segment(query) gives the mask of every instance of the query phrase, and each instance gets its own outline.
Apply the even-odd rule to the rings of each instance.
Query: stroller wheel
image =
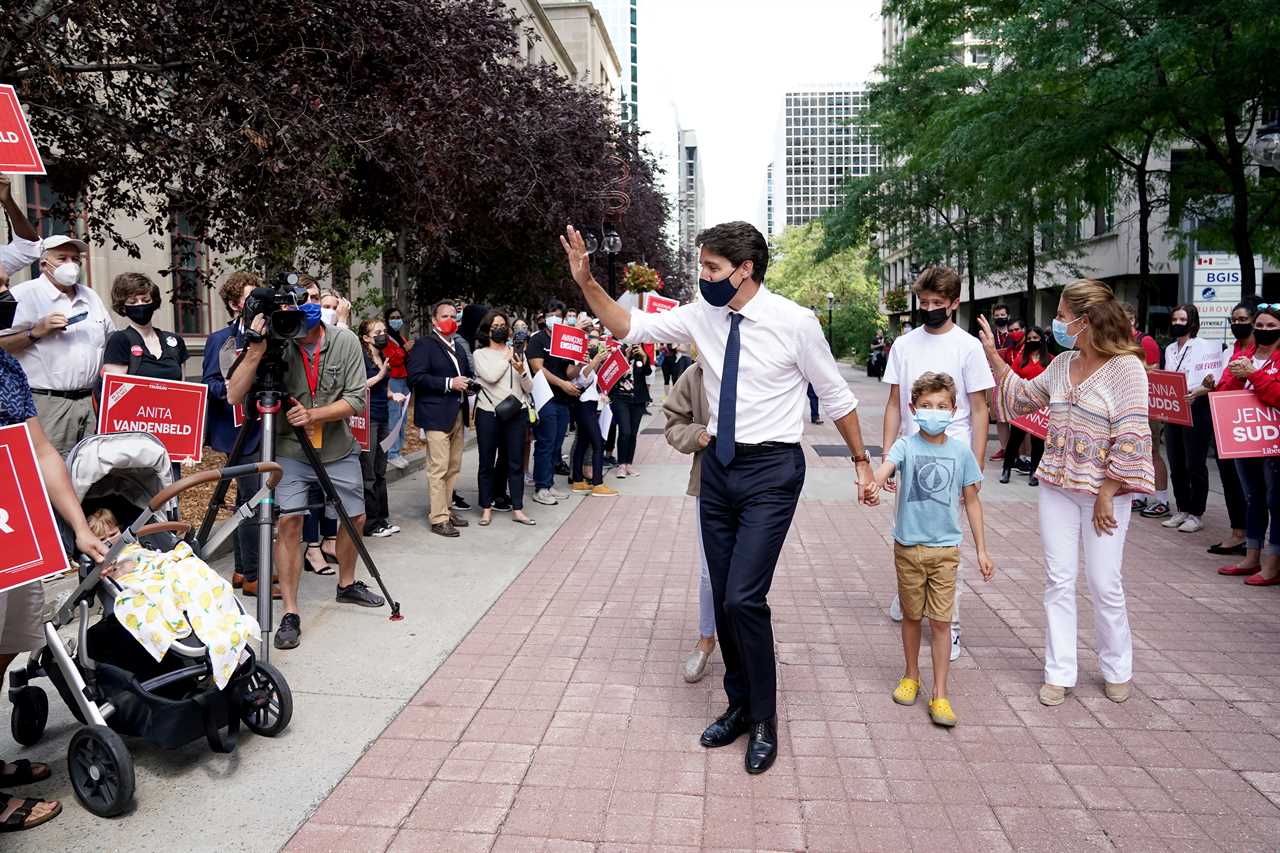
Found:
[[[91,725],[78,729],[72,738],[68,750],[68,763],[72,784],[77,798],[88,811],[100,817],[111,817],[121,814],[132,803],[135,787],[135,775],[133,759],[122,738],[114,731],[104,726]]]
[[[39,687],[27,686],[22,688],[12,697],[11,734],[16,742],[25,746],[31,746],[38,742],[44,733],[48,717],[48,701],[46,693]]]
[[[284,731],[289,724],[293,712],[291,691],[283,675],[271,664],[259,661],[255,665],[244,694],[241,713],[245,725],[257,735],[275,737]]]

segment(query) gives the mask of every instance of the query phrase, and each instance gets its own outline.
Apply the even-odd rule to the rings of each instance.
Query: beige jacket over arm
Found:
[[[687,495],[698,496],[700,491],[700,475],[702,447],[698,438],[705,432],[709,417],[709,408],[703,388],[701,363],[696,363],[685,371],[663,403],[666,420],[664,431],[668,444],[680,452],[694,454],[687,490]]]

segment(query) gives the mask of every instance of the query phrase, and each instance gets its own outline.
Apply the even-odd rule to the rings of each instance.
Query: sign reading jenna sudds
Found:
[[[1153,370],[1148,372],[1149,394],[1149,416],[1151,420],[1186,426],[1192,426],[1192,417],[1190,407],[1186,399],[1188,393],[1186,375],[1177,371]]]
[[[603,393],[608,394],[614,385],[623,377],[630,366],[628,359],[620,350],[614,350],[606,360],[602,362],[597,370],[597,384]]]
[[[146,432],[161,440],[172,461],[200,461],[202,454],[207,387],[201,384],[109,373],[103,376],[102,404],[99,412],[98,433]]]
[[[1218,459],[1261,457],[1280,455],[1280,411],[1261,402],[1253,391],[1212,392],[1209,397]]]
[[[26,424],[17,424],[0,428],[0,593],[66,570],[68,565],[50,503]]]
[[[567,324],[559,323],[552,327],[550,338],[549,354],[558,357],[581,363],[587,362],[588,337],[585,332]]]
[[[1047,407],[1026,415],[1015,418],[1010,421],[1011,425],[1016,426],[1024,432],[1042,440],[1046,437],[1049,421],[1049,410]]]
[[[0,85],[0,172],[44,175],[45,171],[40,154],[36,146],[15,91],[13,85]]]

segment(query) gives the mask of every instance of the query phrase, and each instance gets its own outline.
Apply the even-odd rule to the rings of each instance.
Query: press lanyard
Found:
[[[311,395],[311,402],[314,407],[319,381],[320,369],[324,339],[324,329],[316,346],[314,363],[300,342],[298,345],[299,351],[303,360],[305,373]]]

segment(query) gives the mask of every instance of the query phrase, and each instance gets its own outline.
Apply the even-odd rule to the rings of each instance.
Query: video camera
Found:
[[[263,287],[252,290],[245,304],[244,313],[244,327],[249,329],[256,317],[263,314],[267,319],[267,335],[258,335],[250,330],[247,334],[251,342],[267,339],[282,342],[296,340],[305,336],[304,317],[301,311],[294,310],[307,301],[306,289],[300,285],[300,275],[295,272],[287,272],[277,275],[272,287]]]

